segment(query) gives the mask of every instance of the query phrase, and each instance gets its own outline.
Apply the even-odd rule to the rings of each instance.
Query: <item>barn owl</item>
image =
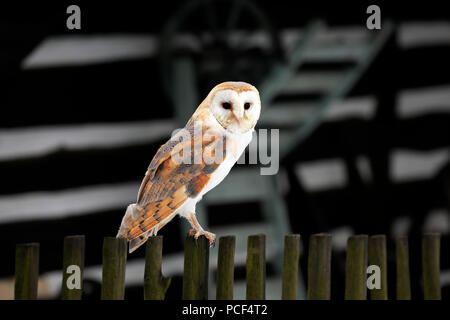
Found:
[[[183,129],[173,136],[170,140],[160,147],[150,164],[138,192],[137,202],[128,206],[120,227],[117,237],[125,238],[130,242],[129,249],[130,253],[146,242],[147,238],[154,235],[178,214],[188,220],[192,228],[188,234],[197,238],[204,235],[209,241],[211,247],[215,243],[215,234],[204,230],[197,220],[195,210],[196,205],[206,193],[218,185],[228,174],[251,140],[254,128],[260,116],[261,104],[258,90],[253,86],[244,82],[224,82],[213,88],[194,113]]]

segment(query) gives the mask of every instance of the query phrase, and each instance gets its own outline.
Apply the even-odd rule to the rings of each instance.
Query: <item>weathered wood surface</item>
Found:
[[[331,252],[332,244],[331,242],[332,238],[330,234],[315,234],[310,237],[308,260],[308,281],[307,296],[308,300],[330,300],[331,278]]]
[[[103,257],[102,280],[102,285],[101,300],[123,300],[125,292],[125,276],[127,252],[127,240],[123,238],[105,237],[103,245]]]
[[[428,233],[423,235],[422,240],[422,256],[423,290],[424,300],[441,300],[440,273],[440,235],[435,233]]]
[[[346,262],[345,285],[345,300],[367,300],[367,295],[366,274],[368,259],[368,235],[357,235],[349,238],[347,244]]]
[[[39,261],[39,251],[40,245],[37,243],[29,243],[25,244],[19,244],[16,246],[15,265],[15,273],[14,296],[15,300],[32,300],[37,299],[38,291]]]
[[[296,300],[298,291],[299,262],[301,246],[301,239],[300,235],[295,234],[285,236],[284,245],[283,268],[282,269],[282,291],[281,298],[284,300]]]
[[[246,300],[265,300],[265,284],[266,272],[265,249],[265,235],[259,234],[261,235],[253,235],[248,237],[247,248],[246,275]]]
[[[226,236],[219,239],[218,257],[217,276],[216,300],[232,300],[234,296],[233,294],[234,284],[234,267],[235,245],[235,236]]]
[[[84,235],[77,235],[73,236],[68,236],[64,238],[63,261],[63,276],[61,292],[61,298],[64,300],[81,300],[83,289],[83,276],[85,252],[85,239]],[[79,288],[74,287],[76,282],[79,282]]]
[[[380,268],[381,276],[381,285],[379,290],[375,288],[370,290],[370,300],[388,300],[387,277],[387,262],[386,243],[386,239],[385,235],[374,235],[369,238],[369,265],[375,265]]]
[[[171,282],[171,278],[165,278],[162,274],[162,260],[163,238],[162,236],[153,236],[148,238],[146,245],[145,263],[144,282],[144,300],[164,300],[166,292],[169,287]]]
[[[208,283],[209,261],[209,240],[202,236],[196,240],[191,236],[187,236],[185,243],[184,267],[182,299],[186,300],[208,300]]]
[[[396,258],[396,300],[411,300],[410,270],[409,267],[409,252],[408,239],[405,235],[400,237],[396,238],[395,242]]]

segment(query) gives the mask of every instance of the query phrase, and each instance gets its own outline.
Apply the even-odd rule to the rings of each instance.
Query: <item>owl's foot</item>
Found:
[[[196,241],[200,236],[203,236],[209,240],[210,248],[212,248],[216,245],[215,244],[216,235],[210,232],[205,231],[201,229],[201,230],[190,229],[189,234],[189,236],[193,236]]]
[[[210,248],[214,247],[215,243],[216,235],[210,232],[204,231],[202,227],[200,225],[194,213],[190,214],[189,219],[188,219],[192,227],[192,228],[189,232],[189,236],[194,236],[195,240],[197,240],[199,236],[204,236],[209,240]]]
[[[195,235],[197,231],[194,229],[190,229],[188,233],[189,236],[195,236]]]

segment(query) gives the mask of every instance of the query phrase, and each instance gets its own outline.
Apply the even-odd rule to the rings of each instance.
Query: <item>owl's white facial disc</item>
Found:
[[[261,107],[259,95],[257,91],[253,91],[251,90],[238,92],[231,89],[217,91],[212,99],[211,107],[211,112],[223,128],[233,133],[244,133],[254,128],[259,118]]]

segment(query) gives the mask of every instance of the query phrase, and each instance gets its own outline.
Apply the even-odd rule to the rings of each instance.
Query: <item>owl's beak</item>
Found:
[[[233,110],[233,114],[238,123],[239,123],[239,118],[240,120],[243,116],[244,112],[243,108],[234,108]]]

